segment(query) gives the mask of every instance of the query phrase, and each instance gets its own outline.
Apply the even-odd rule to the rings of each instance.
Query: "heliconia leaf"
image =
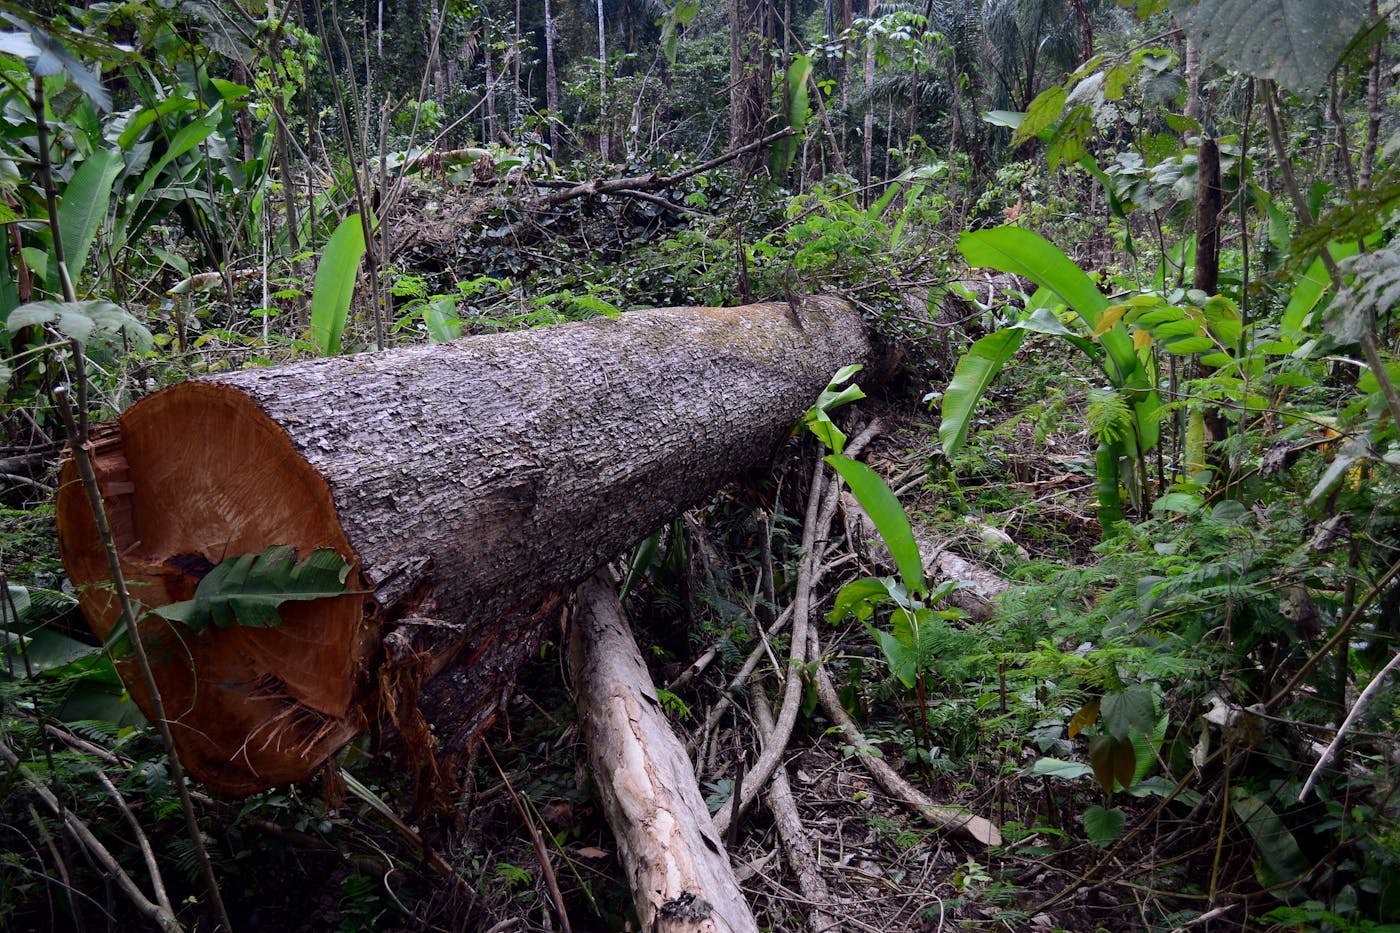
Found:
[[[260,554],[247,554],[229,558],[219,563],[199,582],[193,599],[166,605],[153,610],[159,617],[182,623],[197,634],[212,624],[219,627],[238,625],[253,627],[275,627],[282,623],[277,608],[286,601],[306,601],[343,595],[351,564],[333,549],[320,547],[298,563],[292,546],[272,546]]]
[[[351,214],[342,221],[333,233],[324,250],[316,272],[313,291],[310,333],[312,342],[322,356],[331,356],[340,352],[342,334],[345,326],[361,260],[366,250],[364,232],[359,214]]]
[[[783,178],[790,169],[801,144],[801,140],[810,112],[808,82],[813,70],[813,61],[808,55],[795,55],[788,69],[784,86],[783,112],[792,134],[775,142],[769,163],[775,178]]]
[[[824,460],[843,477],[852,493],[875,525],[896,563],[905,587],[911,592],[925,591],[922,560],[907,515],[895,495],[875,471],[863,464],[844,456],[830,455]]]
[[[976,341],[959,360],[952,380],[942,398],[942,415],[939,434],[945,454],[950,457],[954,456],[966,440],[973,411],[987,389],[1005,363],[1014,356],[1023,341],[1027,331],[1023,329],[1008,329],[992,333]]]
[[[1308,870],[1309,862],[1296,838],[1269,804],[1242,785],[1235,785],[1230,788],[1231,814],[1247,829],[1264,864],[1269,870],[1270,884],[1283,884],[1300,877]]]
[[[1097,327],[1099,315],[1108,307],[1108,301],[1089,277],[1059,249],[1039,235],[1019,227],[1000,227],[963,233],[959,240],[959,248],[970,266],[992,268],[1022,276],[1056,293],[1065,304],[1085,319],[1091,329]]]
[[[461,338],[461,323],[458,315],[456,302],[452,295],[437,296],[425,302],[423,312],[424,322],[428,332],[430,343],[442,343]]]
[[[1063,780],[1074,780],[1092,774],[1092,768],[1082,763],[1047,757],[1039,759],[1031,769],[1029,776],[1052,777]]]
[[[106,216],[110,205],[114,182],[124,163],[120,151],[113,149],[101,149],[93,152],[79,167],[68,184],[64,187],[58,212],[65,262],[72,280],[77,283],[98,230]]]
[[[874,604],[885,601],[889,595],[889,590],[881,579],[870,577],[858,579],[843,586],[836,596],[833,608],[827,616],[828,621],[834,624],[838,623],[848,615],[854,615],[858,621],[863,622],[870,618],[874,610]]]
[[[114,237],[114,249],[125,245],[127,237],[132,235],[133,225],[142,209],[145,201],[170,164],[202,143],[217,130],[223,116],[221,101],[199,118],[182,127],[173,135],[168,146],[158,159],[144,171],[140,180],[127,199],[128,208],[122,226]]]

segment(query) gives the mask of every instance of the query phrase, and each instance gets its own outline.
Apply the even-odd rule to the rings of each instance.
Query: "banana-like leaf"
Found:
[[[847,483],[856,499],[872,520],[894,559],[906,588],[913,594],[925,591],[922,560],[907,515],[895,495],[875,471],[860,462],[838,455],[830,455],[824,459]]]
[[[1051,291],[1084,319],[1091,330],[1097,326],[1099,316],[1108,306],[1108,301],[1089,277],[1059,249],[1035,233],[1016,227],[1003,227],[962,233],[958,247],[970,266],[992,268],[1022,276]]]
[[[94,152],[81,164],[70,181],[64,188],[58,214],[65,260],[71,279],[76,283],[82,271],[92,244],[109,208],[115,179],[124,165],[120,150],[106,149]]]
[[[1025,337],[1026,330],[1013,328],[996,332],[981,338],[973,344],[958,362],[954,375],[942,399],[942,414],[939,433],[946,456],[953,457],[966,440],[973,410],[1003,365],[1015,355]]]
[[[775,179],[782,179],[791,168],[810,114],[810,106],[808,92],[808,82],[813,70],[811,57],[799,54],[794,57],[787,71],[784,87],[783,111],[788,125],[794,134],[777,141],[774,145],[770,159],[770,168]]]
[[[304,560],[296,562],[294,548],[283,545],[270,547],[260,554],[248,554],[226,559],[213,568],[199,583],[193,599],[156,608],[153,613],[163,618],[182,623],[195,633],[201,632],[211,623],[217,626],[275,627],[282,623],[277,608],[286,601],[306,601],[344,595],[351,564],[333,549],[319,548]]]
[[[312,298],[311,327],[311,339],[322,356],[331,356],[340,352],[341,339],[345,326],[361,260],[366,250],[363,228],[359,214],[351,214],[344,219],[333,233],[325,248],[316,272]]]
[[[169,145],[157,161],[146,169],[137,185],[127,200],[128,208],[120,228],[114,236],[114,250],[119,249],[139,230],[139,216],[149,216],[149,210],[145,210],[145,204],[154,187],[170,164],[203,142],[217,130],[222,117],[222,101],[202,117],[186,125],[174,134]]]

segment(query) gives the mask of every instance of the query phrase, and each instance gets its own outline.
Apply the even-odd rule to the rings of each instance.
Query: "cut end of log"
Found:
[[[354,553],[341,528],[327,483],[295,448],[286,433],[241,391],[211,383],[188,383],[144,398],[121,418],[94,431],[89,446],[128,588],[138,612],[191,598],[201,577],[225,557],[260,552],[273,545],[291,545],[302,556],[326,546],[354,561]],[[313,602],[283,604],[281,627],[212,629],[197,635],[178,624],[147,614],[139,629],[152,663],[181,760],[192,774],[219,792],[237,795],[300,779],[364,727],[352,707],[353,694],[366,683],[367,672],[354,670],[364,640],[373,638],[373,601],[360,594]],[[110,580],[106,554],[72,461],[65,465],[55,513],[61,553],[86,617],[99,637],[108,637],[121,613]],[[119,662],[134,698],[149,717],[152,704],[128,660]],[[362,593],[367,587],[353,569],[346,590]]]

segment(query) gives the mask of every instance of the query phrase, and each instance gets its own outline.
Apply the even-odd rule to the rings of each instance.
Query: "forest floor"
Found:
[[[868,739],[905,777],[939,803],[955,805],[993,820],[1005,833],[1004,845],[990,848],[930,827],[881,790],[818,708],[800,720],[783,766],[831,899],[828,905],[848,930],[909,931],[984,929],[1052,931],[1171,929],[1201,917],[1204,898],[1191,883],[1211,878],[1215,827],[1194,824],[1181,805],[1164,812],[1155,798],[1119,800],[1129,825],[1145,829],[1110,848],[1087,841],[1079,824],[1084,809],[1104,801],[1092,779],[1066,784],[1029,773],[1038,753],[1028,737],[1013,743],[977,722],[997,715],[997,685],[948,684],[931,702],[958,747],[936,749],[932,761],[911,761],[907,705],[890,704],[889,685],[868,632],[857,624],[823,628],[826,665],[838,682],[856,677]],[[528,799],[531,818],[553,846],[550,857],[575,930],[622,930],[630,901],[614,843],[590,783],[563,664],[553,646],[522,674],[506,715],[485,741],[491,757],[477,756],[481,784],[463,798],[457,821],[439,840],[444,854],[480,879],[472,902],[451,894],[430,895],[412,912],[433,929],[558,930],[530,836],[523,827],[515,795]],[[939,500],[949,494],[926,479],[930,432],[918,408],[903,399],[861,412],[888,425],[865,457],[903,497],[919,534],[936,536],[985,566],[1044,558],[1090,562],[1098,535],[1082,435],[1053,439],[1049,447],[1017,428],[1002,440],[1006,474],[983,479],[1000,494],[1015,488],[1034,508],[1015,506],[990,516],[1011,542],[981,532],[989,526],[949,523]],[[810,906],[784,856],[771,815],[760,807],[743,825],[730,849],[739,879],[763,929],[804,930]],[[728,790],[740,754],[754,755],[747,732],[725,720],[706,743],[695,734],[720,696],[729,672],[711,669],[677,692],[677,730],[700,759],[700,783],[716,807]],[[642,592],[632,599],[633,617],[658,685],[666,683],[709,646],[692,637],[690,657],[674,655],[653,630],[659,616],[678,607],[664,595]],[[840,585],[856,573],[855,566],[822,586],[813,617],[825,616]],[[1219,873],[1218,884],[1254,888],[1247,858]],[[706,516],[714,528],[720,506],[712,505]]]

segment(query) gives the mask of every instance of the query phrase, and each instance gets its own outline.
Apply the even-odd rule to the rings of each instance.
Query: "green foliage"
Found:
[[[331,356],[339,353],[361,260],[367,250],[360,215],[352,214],[345,218],[337,227],[327,244],[317,268],[312,299],[311,326],[311,340],[321,356]]]
[[[841,475],[862,507],[871,518],[894,559],[905,587],[911,592],[918,593],[925,591],[922,562],[908,518],[902,506],[881,477],[866,465],[839,455],[830,455],[825,461]]]
[[[319,548],[299,562],[291,546],[272,546],[261,553],[236,556],[221,561],[200,580],[193,599],[159,607],[152,611],[162,618],[181,623],[197,634],[211,624],[225,628],[237,625],[252,627],[274,627],[282,624],[278,609],[283,602],[315,600],[343,595],[351,564],[331,548]]]
[[[1188,36],[1200,47],[1204,56],[1247,75],[1277,79],[1280,84],[1298,92],[1316,92],[1326,84],[1327,77],[1366,19],[1365,0],[1341,0],[1327,5],[1276,0],[1173,0],[1172,7],[1183,23]]]
[[[853,378],[862,368],[858,363],[840,369],[820,395],[813,407],[804,414],[802,423],[811,431],[826,448],[839,455],[843,450],[847,437],[830,418],[829,412],[842,405],[865,398],[865,393],[854,383],[842,389],[841,384]]]

